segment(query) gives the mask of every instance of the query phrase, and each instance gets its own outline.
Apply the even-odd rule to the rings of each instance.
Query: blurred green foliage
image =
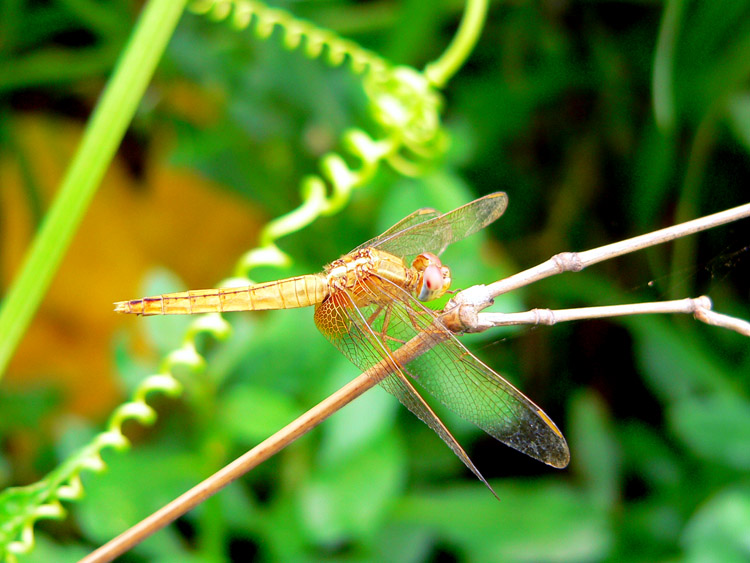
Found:
[[[469,561],[747,561],[750,523],[750,356],[747,338],[680,318],[640,318],[464,336],[466,346],[516,384],[555,419],[571,441],[572,465],[557,472],[505,448],[444,410],[438,410],[501,497],[498,503],[431,432],[380,390],[372,391],[295,444],[136,549],[128,560],[206,560]],[[421,206],[446,210],[492,190],[508,191],[511,207],[491,229],[445,252],[457,287],[489,282],[562,251],[585,249],[746,202],[750,159],[750,2],[615,2],[574,0],[569,2],[494,2],[475,54],[445,90],[445,120],[453,138],[451,152],[426,176],[410,180],[384,170],[340,215],[323,219],[278,243],[295,261],[291,271],[258,271],[259,280],[312,271]],[[271,219],[298,205],[298,183],[348,127],[368,125],[360,84],[344,70],[335,70],[205,19],[185,15],[120,155],[136,178],[166,130],[171,135],[170,162],[196,170]],[[154,429],[128,428],[137,445],[127,454],[108,454],[108,472],[84,478],[86,497],[64,522],[42,524],[38,549],[23,561],[72,561],[164,504],[351,379],[357,372],[316,332],[308,309],[230,316],[235,335],[227,342],[205,341],[206,373],[186,378],[184,401],[156,400],[160,418]],[[25,112],[84,120],[125,39],[137,13],[132,2],[63,0],[44,3],[4,0],[0,4],[0,151],[34,168],[34,155],[17,153],[13,122]],[[541,283],[497,304],[499,310],[610,304],[709,294],[722,312],[750,319],[749,227],[746,222]],[[445,49],[461,13],[461,2],[290,2],[292,12],[351,38],[395,62],[421,67]],[[89,439],[100,421],[71,422],[52,391],[21,387],[0,393],[0,483],[10,485],[34,481]],[[124,389],[156,369],[159,357],[180,345],[188,319],[125,319],[111,346]],[[191,90],[214,101],[212,120],[191,120],[169,103],[171,88],[186,83]],[[156,269],[143,275],[143,295],[180,289],[179,273]],[[41,203],[32,181],[26,183],[26,205],[41,215]],[[207,262],[203,268],[217,280],[226,275]],[[221,230],[222,217],[210,217],[206,224]],[[175,252],[191,252],[189,241]]]

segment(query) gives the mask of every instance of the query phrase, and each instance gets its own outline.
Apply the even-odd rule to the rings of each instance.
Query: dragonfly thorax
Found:
[[[328,265],[325,270],[326,282],[331,290],[353,290],[358,294],[357,287],[367,283],[368,279],[378,278],[392,283],[402,288],[421,301],[433,300],[443,295],[450,288],[451,276],[449,268],[443,265],[438,257],[431,253],[423,253],[416,257],[410,268],[402,258],[377,248],[367,247],[348,254]]]
[[[326,280],[330,288],[340,290],[353,288],[366,277],[377,271],[380,265],[380,257],[370,248],[367,248],[345,255],[341,258],[329,264],[325,270]]]

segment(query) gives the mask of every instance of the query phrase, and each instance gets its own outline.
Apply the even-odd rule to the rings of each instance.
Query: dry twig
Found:
[[[733,330],[750,337],[750,322],[713,312],[709,297],[662,302],[561,310],[537,309],[521,313],[479,313],[492,304],[494,297],[545,278],[565,272],[576,272],[595,263],[750,216],[750,203],[729,210],[616,243],[579,253],[562,253],[535,267],[491,284],[474,286],[458,293],[449,303],[440,319],[453,332],[478,332],[492,327],[514,324],[552,324],[565,321],[628,315],[664,313],[689,313],[702,322]],[[383,360],[291,423],[239,458],[162,508],[84,558],[80,563],[98,563],[112,560],[188,511],[303,435],[341,408],[371,388],[395,369],[391,360]],[[426,352],[433,343],[419,335],[394,352],[393,361],[403,364]]]
[[[503,314],[479,313],[492,304],[495,297],[552,276],[567,272],[577,272],[593,264],[745,218],[750,217],[750,203],[670,227],[579,253],[563,252],[536,266],[492,284],[473,286],[456,294],[446,306],[446,324],[453,332],[480,332],[492,327],[513,324],[553,324],[564,321],[638,314],[667,313],[690,313],[703,322],[733,330],[748,336],[748,322],[712,312],[709,298],[644,304],[623,305],[610,307],[597,307],[563,311],[533,310],[525,313]]]

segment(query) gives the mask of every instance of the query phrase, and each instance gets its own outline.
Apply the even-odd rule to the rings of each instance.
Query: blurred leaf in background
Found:
[[[582,323],[464,336],[466,345],[544,408],[571,440],[572,465],[560,473],[509,450],[444,410],[439,411],[502,499],[498,504],[427,427],[376,389],[136,550],[144,558],[375,561],[560,561],[747,560],[747,439],[750,420],[750,349],[745,338],[686,319],[646,318]],[[443,92],[452,150],[427,175],[409,180],[385,169],[340,212],[278,242],[295,260],[290,270],[258,269],[257,281],[313,272],[420,206],[448,210],[491,191],[508,191],[511,206],[496,224],[445,253],[457,288],[489,282],[566,250],[583,250],[746,202],[750,160],[748,93],[750,66],[750,1],[573,2],[492,2],[485,30],[470,60]],[[66,457],[141,378],[155,371],[164,352],[180,342],[184,320],[119,318],[111,313],[111,302],[144,294],[210,286],[231,274],[236,260],[254,244],[261,224],[299,205],[298,183],[327,151],[338,150],[343,129],[369,126],[361,85],[349,73],[280,49],[276,35],[265,41],[186,13],[119,153],[0,388],[0,483],[31,483]],[[161,417],[154,428],[127,427],[136,446],[125,454],[107,455],[108,473],[85,478],[86,497],[64,522],[43,524],[34,560],[73,561],[237,456],[358,374],[315,330],[310,309],[229,315],[235,335],[226,342],[205,342],[206,370],[185,379],[184,399],[154,401]],[[83,126],[142,5],[131,0],[30,2],[7,0],[0,3],[0,280],[6,289],[76,146]],[[657,248],[548,281],[497,301],[497,311],[613,304],[709,294],[720,311],[750,319],[750,225],[745,221],[695,237],[673,257],[673,247]],[[297,15],[333,29],[397,63],[421,67],[443,51],[455,29],[464,3],[416,0],[359,2],[279,2]]]

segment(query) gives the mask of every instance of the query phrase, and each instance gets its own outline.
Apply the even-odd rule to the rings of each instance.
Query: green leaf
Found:
[[[322,428],[323,435],[318,456],[322,463],[329,465],[343,463],[342,458],[347,458],[373,441],[382,440],[383,431],[392,431],[396,414],[400,408],[399,403],[382,389],[378,388],[369,391],[333,415]],[[330,392],[349,382],[358,370],[342,356],[339,360],[332,365],[331,381],[336,383]]]
[[[378,555],[372,559],[379,561],[386,561],[396,563],[418,563],[436,559],[429,557],[433,542],[432,532],[418,526],[410,527],[399,524],[387,523],[380,531],[379,537],[375,539],[375,547]]]
[[[606,405],[597,394],[592,391],[578,393],[571,403],[570,423],[568,432],[571,443],[571,449],[575,454],[572,459],[577,472],[581,474],[594,497],[601,501],[603,507],[611,508],[617,499],[621,480],[621,457],[619,445],[616,440],[612,427],[611,416]]]
[[[335,544],[348,539],[372,535],[386,517],[386,510],[397,491],[402,487],[404,480],[404,453],[391,433],[384,433],[380,440],[372,441],[365,447],[357,451],[351,451],[347,459],[337,459],[336,463],[319,468],[301,490],[299,497],[299,508],[307,533],[318,544]]]
[[[539,481],[525,483],[510,481],[492,485],[499,497],[499,503],[481,484],[449,489],[441,488],[440,492],[410,496],[400,502],[394,512],[395,521],[402,525],[426,527],[434,532],[437,540],[454,546],[476,561],[585,561],[602,559],[608,552],[613,540],[608,516],[600,507],[600,503],[573,489],[556,483]]]
[[[750,470],[750,403],[738,397],[717,395],[709,397],[692,397],[681,400],[668,410],[668,420],[676,435],[698,456],[739,470]]]
[[[691,396],[697,393],[714,392],[731,392],[732,388],[729,384],[730,376],[716,357],[695,335],[677,328],[663,319],[651,317],[647,318],[633,318],[623,319],[622,323],[634,329],[638,362],[647,380],[662,400],[669,401]]]
[[[50,415],[53,409],[59,406],[61,400],[60,391],[51,387],[43,387],[19,390],[14,390],[7,385],[0,393],[0,433],[5,435],[19,428],[34,428],[40,425],[44,417]]]
[[[666,490],[671,491],[677,490],[684,480],[684,469],[680,459],[675,451],[665,443],[666,435],[660,428],[658,432],[642,423],[630,422],[621,429],[621,441],[623,445],[624,456],[627,461],[629,470],[657,493],[662,493]]]
[[[234,439],[244,443],[256,443],[267,438],[292,421],[301,414],[301,409],[289,396],[270,388],[258,386],[243,385],[237,387],[222,395],[222,399],[218,409],[221,425]]]
[[[695,562],[707,561],[744,562],[750,560],[750,544],[748,540],[748,530],[750,530],[750,486],[744,484],[723,490],[711,499],[696,512],[686,526],[682,539],[682,543],[686,551],[686,561]]]
[[[728,103],[728,115],[730,128],[740,142],[745,146],[746,150],[750,150],[750,93],[744,92],[733,96]]]
[[[194,453],[162,447],[141,447],[125,456],[116,454],[106,456],[107,470],[100,474],[82,474],[86,494],[76,510],[78,524],[87,538],[98,544],[108,541],[184,492],[206,476],[198,474],[200,466]],[[160,554],[183,560],[184,548],[172,528],[165,528],[136,549],[153,557]]]
[[[74,563],[80,560],[91,552],[90,547],[75,544],[54,542],[43,533],[37,532],[35,536],[35,544],[33,550],[28,554],[19,557],[19,563],[47,563],[53,561],[57,563]]]
[[[295,393],[302,389],[319,389],[325,384],[325,378],[319,376],[330,362],[332,358],[338,358],[339,354],[315,328],[312,309],[290,309],[265,313],[252,312],[247,315],[262,315],[251,339],[245,344],[244,356],[235,371],[239,379],[270,386],[285,392]]]

